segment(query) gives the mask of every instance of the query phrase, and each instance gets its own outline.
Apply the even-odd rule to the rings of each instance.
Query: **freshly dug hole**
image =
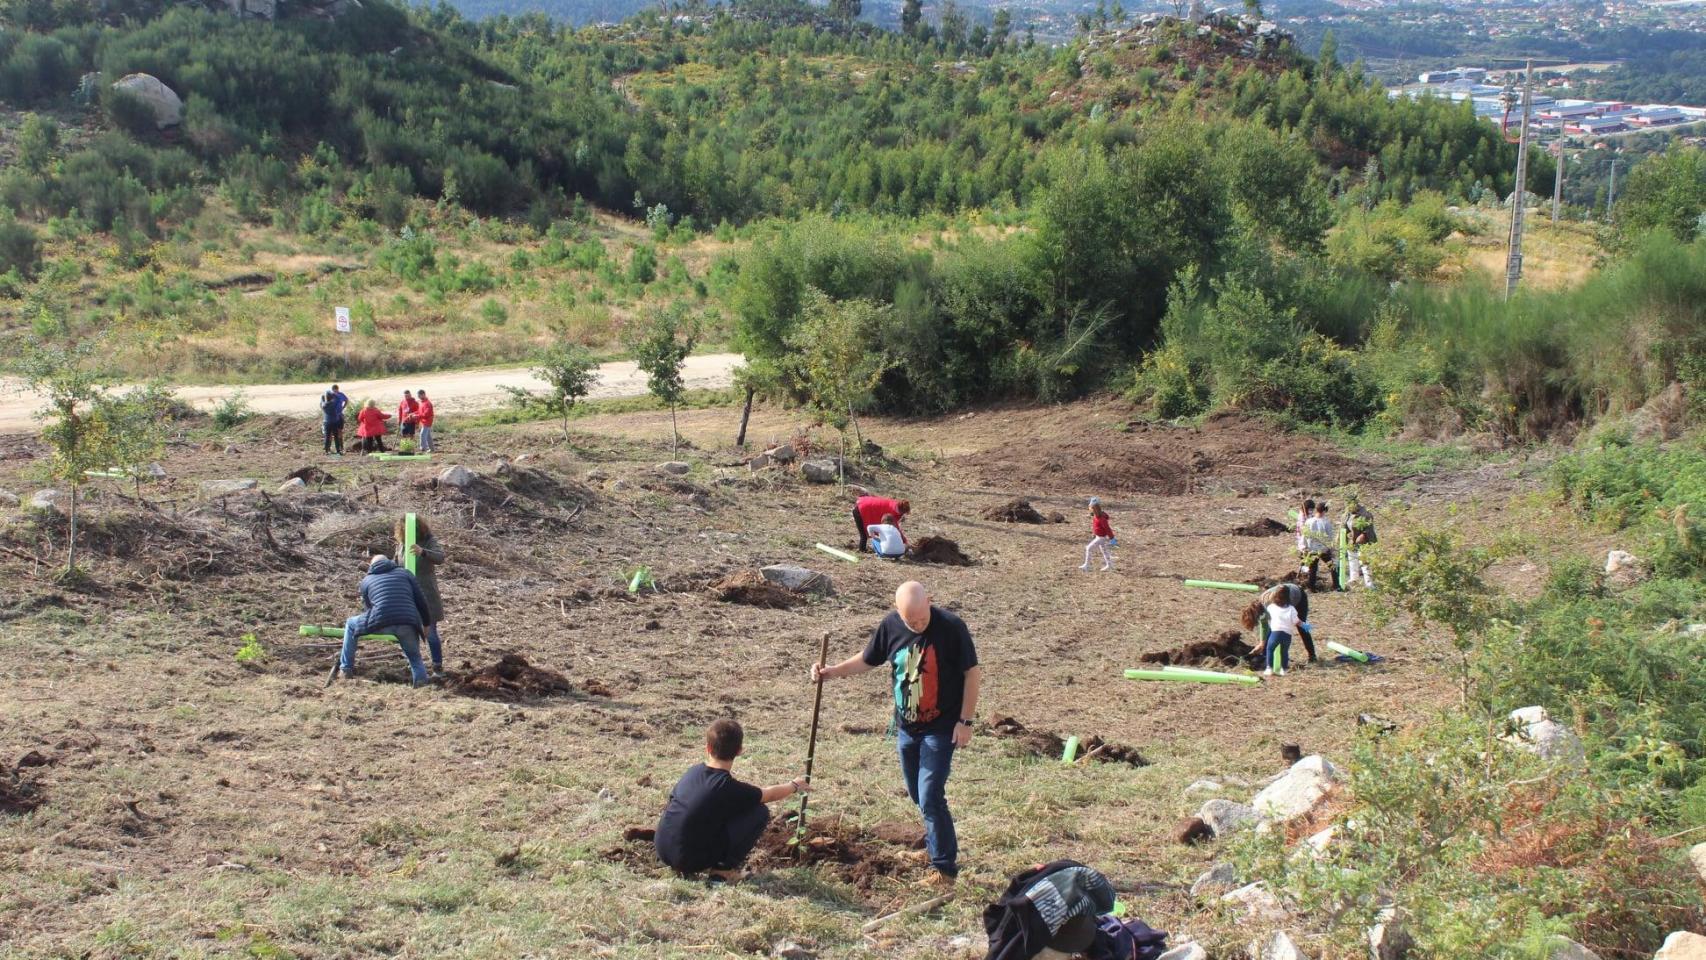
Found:
[[[1025,753],[1046,760],[1059,761],[1063,759],[1066,738],[1048,731],[1030,729],[1014,718],[1006,716],[994,716],[989,723],[989,731],[994,737],[1015,741]],[[1081,737],[1077,759],[1090,758],[1100,762],[1116,762],[1138,767],[1147,766],[1148,762],[1135,747],[1111,743],[1096,735]]]
[[[773,819],[747,863],[754,870],[779,869],[790,866],[814,866],[865,893],[871,892],[882,878],[899,878],[916,867],[903,856],[903,848],[884,840],[883,836],[898,833],[898,826],[885,825],[872,832],[865,831],[839,817],[830,820],[808,819],[807,839],[797,845],[792,844],[795,828],[791,817]]]
[[[465,696],[508,701],[531,699],[570,693],[572,689],[570,682],[563,674],[547,669],[535,667],[519,654],[504,654],[497,663],[475,670],[471,664],[464,663],[464,669],[450,675],[446,686],[451,692]]]
[[[1236,666],[1260,660],[1260,651],[1244,641],[1241,631],[1236,630],[1223,630],[1212,639],[1188,643],[1168,650],[1144,654],[1139,658],[1140,662],[1151,664],[1186,666],[1208,663],[1229,666]]]
[[[33,810],[45,803],[45,797],[38,784],[24,779],[20,770],[8,770],[4,764],[0,764],[0,814],[24,814]]]
[[[802,597],[780,585],[766,580],[758,571],[740,570],[723,577],[708,588],[712,596],[719,601],[769,609],[788,609],[803,601]]]

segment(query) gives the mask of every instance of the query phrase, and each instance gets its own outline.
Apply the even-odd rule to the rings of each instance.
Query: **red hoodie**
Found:
[[[1092,527],[1093,535],[1112,539],[1114,537],[1109,516],[1104,514],[1092,514]]]
[[[411,397],[406,397],[399,403],[398,412],[398,418],[401,424],[412,424],[418,421],[418,403]]]
[[[434,418],[434,409],[430,400],[424,398],[418,401],[418,422],[421,427],[432,427]]]
[[[357,416],[358,424],[357,437],[377,437],[384,436],[386,432],[385,420],[390,416],[379,409],[363,407]]]

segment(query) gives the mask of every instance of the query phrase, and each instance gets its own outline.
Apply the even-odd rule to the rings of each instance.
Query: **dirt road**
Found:
[[[387,409],[393,408],[405,389],[425,389],[441,413],[461,412],[495,406],[505,400],[504,385],[542,390],[546,385],[521,366],[409,375],[379,379],[342,381],[339,386],[355,402],[371,396]],[[251,409],[257,413],[307,417],[318,416],[318,397],[327,385],[319,383],[243,386],[198,386],[177,388],[177,397],[205,410],[242,389]],[[0,434],[31,432],[39,427],[34,414],[44,405],[41,397],[28,391],[16,380],[0,378]],[[733,370],[743,359],[738,353],[689,356],[683,372],[688,389],[713,389],[730,385]],[[646,392],[645,378],[630,361],[605,363],[599,367],[599,379],[589,396],[599,399],[639,396]]]

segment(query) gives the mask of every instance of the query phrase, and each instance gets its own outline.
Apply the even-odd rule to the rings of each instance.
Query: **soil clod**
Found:
[[[970,566],[974,561],[964,553],[956,541],[942,536],[925,536],[912,545],[911,559],[920,562],[954,566]]]
[[[1027,500],[1015,499],[1003,504],[986,508],[980,514],[985,519],[1000,522],[1042,524],[1049,521]]]
[[[1223,630],[1212,639],[1185,644],[1168,650],[1143,654],[1139,659],[1144,663],[1165,665],[1188,666],[1206,663],[1233,666],[1243,665],[1259,659],[1260,651],[1243,640],[1243,636],[1238,630]]]
[[[816,866],[865,893],[870,892],[882,879],[900,877],[914,867],[904,855],[906,849],[913,849],[909,833],[905,850],[889,842],[876,832],[867,832],[838,818],[831,820],[812,820],[804,842],[796,843],[792,821],[774,820],[762,837],[748,864],[755,870],[771,869],[789,865],[807,865]],[[887,825],[883,831],[894,836],[899,825]]]
[[[525,700],[569,693],[572,689],[569,681],[562,673],[533,666],[522,656],[515,654],[504,654],[497,663],[476,670],[460,671],[450,675],[447,684],[449,691],[466,696],[508,701]]]
[[[623,833],[623,842],[654,842],[656,835],[655,827],[639,827],[627,827]]]
[[[758,571],[741,570],[721,578],[710,586],[710,592],[719,601],[769,609],[788,609],[801,602],[804,598],[780,585],[764,578]]]
[[[1235,527],[1230,531],[1233,535],[1253,537],[1265,537],[1282,535],[1290,531],[1289,527],[1279,521],[1269,518],[1262,519]]]
[[[989,731],[995,737],[1015,741],[1025,753],[1047,760],[1062,760],[1066,740],[1053,732],[1028,728],[1021,722],[1009,716],[994,716],[989,723]],[[1100,762],[1117,762],[1139,767],[1149,764],[1134,747],[1107,742],[1098,735],[1080,739],[1078,757],[1085,759],[1093,759]]]
[[[8,769],[0,763],[0,814],[24,814],[36,809],[45,801],[45,797],[39,785],[23,778],[20,771]]]
[[[1173,836],[1175,842],[1187,845],[1196,845],[1214,838],[1213,830],[1201,817],[1193,816],[1182,820],[1174,827]]]
[[[320,486],[333,485],[337,482],[333,476],[316,466],[310,465],[296,469],[286,475],[285,480],[299,479],[309,486]]]

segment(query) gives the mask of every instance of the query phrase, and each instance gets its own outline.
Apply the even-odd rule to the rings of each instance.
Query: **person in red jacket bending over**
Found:
[[[867,495],[858,498],[853,509],[853,517],[857,529],[860,552],[869,551],[867,527],[882,524],[885,514],[892,514],[896,519],[894,526],[899,530],[899,523],[910,513],[910,502],[903,499],[898,500]],[[902,531],[902,543],[907,543],[904,533]]]

